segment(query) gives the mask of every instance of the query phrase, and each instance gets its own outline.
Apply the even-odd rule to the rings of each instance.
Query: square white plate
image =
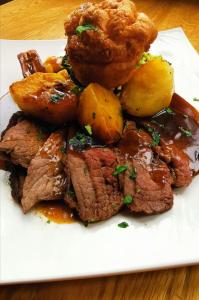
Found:
[[[0,171],[0,275],[1,283],[10,283],[75,278],[141,271],[182,265],[199,263],[199,176],[195,178],[188,188],[176,190],[173,209],[161,215],[136,218],[120,214],[107,221],[85,227],[79,223],[63,224],[48,223],[31,213],[24,215],[19,207],[11,198],[6,172]],[[186,98],[190,103],[198,108],[199,103],[192,101],[193,97],[199,97],[199,56],[192,47],[181,29],[174,29],[159,33],[158,38],[151,48],[152,53],[161,54],[174,65],[176,92]],[[65,41],[9,41],[1,40],[1,96],[7,92],[10,83],[21,78],[20,68],[16,58],[17,53],[30,49],[36,49],[41,55],[42,59],[52,54],[59,55],[63,52]],[[1,130],[5,127],[10,117],[17,109],[8,93],[0,102],[0,120]],[[127,221],[130,226],[125,229],[120,228],[116,225],[122,221]]]

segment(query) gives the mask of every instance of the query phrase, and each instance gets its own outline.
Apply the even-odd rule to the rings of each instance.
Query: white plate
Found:
[[[0,222],[1,235],[0,240],[0,269],[1,283],[7,283],[76,278],[147,270],[198,263],[199,257],[199,176],[195,178],[188,188],[175,191],[174,207],[169,211],[157,216],[135,218],[120,214],[107,221],[85,227],[78,223],[60,225],[51,222],[50,224],[31,213],[24,215],[18,205],[11,199],[9,186],[7,182],[7,172],[0,171],[0,211],[1,215]],[[199,82],[198,76],[199,64],[198,54],[193,50],[180,28],[161,33],[152,48],[152,53],[161,53],[174,64],[175,72],[176,91],[196,106],[198,103],[192,101],[192,97],[197,97]],[[43,59],[50,54],[58,54],[64,48],[64,41],[1,41],[1,73],[3,80],[1,84],[1,95],[8,91],[8,85],[14,80],[21,78],[20,69],[16,59],[16,54],[27,49],[37,49]],[[11,114],[17,110],[8,93],[0,102],[0,114],[1,130],[5,127]],[[124,230],[116,225],[122,221],[127,221],[130,226]]]

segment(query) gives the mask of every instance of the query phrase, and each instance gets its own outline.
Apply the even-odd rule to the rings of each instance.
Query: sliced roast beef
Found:
[[[124,196],[128,196],[132,197],[132,203],[129,203],[128,207],[133,213],[150,214],[154,214],[163,212],[171,208],[173,203],[173,195],[171,187],[172,179],[170,172],[166,164],[157,157],[154,154],[151,148],[152,139],[147,133],[142,130],[137,129],[134,122],[128,122],[124,131],[124,133],[119,146],[120,152],[119,156],[120,164],[129,167],[124,173],[120,174],[120,181],[123,188]]]
[[[193,176],[199,172],[199,127],[197,121],[188,116],[168,108],[162,111],[148,120],[142,121],[142,125],[152,134],[156,131],[160,137],[160,142],[158,146],[153,148],[165,162],[173,169],[174,177],[174,185],[177,187],[182,187],[186,186],[190,184]]]
[[[115,153],[111,149],[103,148],[90,148],[92,149],[85,150],[81,152],[77,152],[73,150],[69,150],[68,155],[67,162],[71,177],[71,179],[76,196],[76,198],[72,195],[67,195],[65,199],[69,206],[77,210],[81,219],[84,221],[93,222],[106,219],[117,213],[122,206],[122,199],[117,178],[112,175],[117,164]]]
[[[14,125],[10,126],[15,122],[10,122],[7,130],[2,133],[2,139],[0,143],[0,152],[7,154],[10,159],[14,164],[23,166],[23,167],[27,168],[29,164],[32,159],[36,154],[45,141],[46,139],[46,133],[43,133],[42,130],[31,121],[23,119]]]
[[[21,111],[18,111],[14,113],[9,120],[7,127],[1,132],[1,141],[3,137],[8,130],[9,129],[14,126],[21,121],[26,119],[26,118],[25,114]]]
[[[30,51],[23,52],[19,54],[17,56],[21,66],[22,72],[24,77],[27,77],[36,72],[46,72],[46,71],[42,63],[38,53],[34,50],[28,50]]]
[[[26,169],[19,166],[12,165],[10,168],[10,172],[9,180],[11,188],[11,194],[13,198],[15,201],[20,203],[22,198],[23,188],[24,183],[26,175],[27,175],[27,171]]]
[[[31,209],[34,205],[40,201],[45,200],[57,200],[63,199],[66,187],[67,179],[64,170],[64,164],[62,163],[63,157],[65,154],[65,138],[63,132],[59,131],[59,132],[52,133],[43,146],[32,160],[29,167],[28,166],[27,176],[25,180],[23,189],[22,206],[25,213]]]

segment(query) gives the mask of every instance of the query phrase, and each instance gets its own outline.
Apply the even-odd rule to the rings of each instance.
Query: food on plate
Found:
[[[120,139],[122,133],[123,125],[123,119],[121,110],[121,106],[120,102],[118,98],[113,92],[108,90],[96,83],[91,83],[84,89],[80,96],[78,108],[78,119],[81,125],[84,126],[90,125],[93,135],[98,137],[103,143],[110,144],[116,142]]]
[[[10,92],[14,100],[20,108],[24,112],[29,115],[34,116],[40,119],[53,124],[60,124],[74,119],[76,114],[78,100],[78,96],[72,91],[75,85],[70,79],[66,70],[63,70],[57,73],[45,73],[37,72],[20,81],[13,83],[10,87]]]
[[[187,114],[181,113],[176,109],[179,107],[182,111],[181,105],[176,105],[179,100],[171,102],[174,103],[174,108],[167,108],[163,110],[156,115],[151,118],[146,120],[141,119],[137,122],[141,123],[144,128],[152,135],[155,145],[153,145],[155,151],[161,159],[171,166],[173,177],[173,184],[177,187],[181,187],[188,186],[192,180],[192,176],[198,173],[199,171],[199,122],[191,117],[191,113]],[[184,103],[184,107],[188,108],[187,113],[190,109],[194,112],[196,110],[190,108],[190,105]]]
[[[124,194],[130,196],[133,200],[128,204],[129,210],[136,213],[153,214],[162,212],[171,208],[173,204],[173,194],[171,186],[173,179],[168,166],[154,153],[151,147],[152,139],[146,131],[138,129],[133,121],[128,121],[124,130],[122,138],[119,144],[120,156],[120,164],[124,165],[128,167],[127,171],[121,174]]]
[[[62,126],[59,131],[52,130],[51,136],[45,138],[44,142],[25,169],[20,166],[10,157],[11,171],[10,181],[13,197],[21,202],[24,212],[28,211],[42,200],[64,200],[66,204],[77,213],[83,222],[93,222],[107,219],[125,207],[134,214],[142,214],[147,215],[161,213],[171,208],[173,204],[173,195],[172,186],[184,187],[190,184],[193,177],[199,173],[199,127],[198,118],[193,120],[192,116],[198,116],[198,112],[184,101],[184,108],[182,114],[181,99],[174,94],[170,107],[149,118],[130,119],[126,115],[126,124],[120,140],[112,146],[93,142],[94,137],[89,134],[83,133],[81,128],[67,127]],[[37,126],[38,120],[30,119]],[[184,110],[191,113],[185,115]],[[1,149],[0,154],[5,152]]]
[[[67,163],[74,191],[76,196],[70,197],[70,199],[66,193],[65,201],[70,207],[77,210],[80,217],[84,222],[95,222],[109,218],[118,212],[124,204],[122,198],[122,194],[119,187],[117,177],[112,175],[114,172],[117,165],[117,157],[113,150],[106,148],[92,148],[78,153],[71,149],[68,154]]]
[[[44,144],[40,149],[32,160],[27,170],[27,175],[24,182],[23,188],[23,192],[21,202],[23,209],[25,213],[31,209],[37,202],[44,200],[58,200],[63,199],[66,187],[67,181],[66,176],[64,172],[64,164],[62,163],[62,159],[65,154],[62,150],[65,146],[64,131],[58,132],[53,132]]]
[[[6,129],[1,136],[0,147],[0,152],[6,154],[7,158],[10,158],[11,162],[16,165],[20,165],[23,167],[27,168],[34,157],[47,138],[47,132],[43,132],[41,128],[36,124],[30,120],[25,117],[23,113],[17,112],[19,113],[14,114],[11,119],[9,125]]]
[[[44,67],[46,72],[49,73],[56,73],[62,70],[63,69],[62,64],[63,58],[61,57],[51,56],[47,58],[43,64]]]
[[[147,116],[151,116],[160,111],[160,110],[169,106],[171,101],[174,90],[174,86],[173,69],[171,65],[165,60],[160,56],[153,56],[148,54],[144,54],[140,66],[138,63],[137,69],[134,70],[131,78],[126,85],[122,88],[121,101],[123,109],[126,110],[129,114],[140,117]]]
[[[46,71],[37,52],[38,51],[32,50],[28,50],[30,51],[22,52],[17,56],[21,66],[23,76],[25,78],[37,72],[46,72]]]
[[[96,82],[108,88],[113,88],[124,84],[130,79],[133,70],[142,55],[144,51],[148,51],[150,45],[155,39],[157,35],[157,31],[153,23],[145,14],[137,12],[135,4],[129,0],[107,0],[97,3],[87,3],[82,5],[71,13],[65,23],[65,31],[68,38],[66,49],[67,54],[75,75],[78,80],[84,85],[86,85],[92,82]]]
[[[151,215],[165,212],[173,207],[173,187],[187,187],[191,182],[193,177],[199,173],[199,112],[174,92],[173,67],[160,56],[155,56],[145,52],[155,38],[157,33],[152,22],[143,14],[137,12],[134,3],[128,0],[106,0],[96,4],[87,3],[74,11],[64,25],[68,38],[67,54],[63,57],[50,56],[43,64],[36,50],[25,51],[18,56],[25,79],[13,83],[10,87],[11,95],[22,111],[14,114],[11,118],[6,129],[2,132],[0,142],[0,168],[10,172],[9,180],[13,197],[22,207],[25,214],[40,202],[62,203],[62,213],[64,205],[80,218],[86,224],[107,219],[124,209],[133,215]],[[127,227],[127,223],[123,222],[117,225]],[[54,207],[45,215],[50,216]]]

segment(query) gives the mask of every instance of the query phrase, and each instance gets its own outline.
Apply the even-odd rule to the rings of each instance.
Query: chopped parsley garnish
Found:
[[[137,169],[133,168],[130,173],[129,177],[131,180],[135,180],[137,175],[136,170]]]
[[[54,103],[58,103],[60,100],[64,98],[65,94],[66,93],[62,93],[58,94],[52,94],[50,100],[50,102]]]
[[[151,133],[155,130],[153,128],[148,125],[145,124],[144,126],[146,130],[150,133]]]
[[[179,129],[182,133],[184,135],[188,137],[191,137],[192,136],[192,132],[191,131],[184,128],[180,126],[179,125]]]
[[[37,140],[40,141],[44,140],[45,139],[45,135],[42,131],[41,128],[37,134]]]
[[[121,173],[127,170],[128,168],[128,167],[124,165],[119,165],[121,166],[116,166],[115,169],[114,173],[111,175],[116,176]]]
[[[118,227],[123,228],[125,228],[129,226],[127,222],[122,222],[118,224]]]
[[[83,91],[83,87],[81,86],[75,85],[77,86],[75,86],[70,90],[73,94],[78,95]]]
[[[152,137],[153,140],[152,141],[152,146],[154,146],[154,147],[158,145],[160,142],[160,134],[158,132],[154,131],[153,130]]]
[[[138,68],[148,62],[154,59],[161,59],[163,60],[162,56],[155,55],[149,54],[151,53],[144,52],[142,56],[138,62],[136,66]]]
[[[69,190],[69,192],[68,190],[66,194],[71,197],[74,198],[75,196],[75,192]]]
[[[157,121],[152,119],[151,122],[152,123],[160,127],[160,128],[164,128],[164,124],[162,124],[158,122]]]
[[[131,204],[133,201],[133,199],[131,195],[126,195],[123,200],[123,203],[127,205]]]
[[[165,111],[169,114],[175,114],[173,110],[169,107],[168,107],[164,109],[166,110]]]
[[[89,30],[98,31],[97,27],[91,24],[83,24],[85,25],[80,25],[76,27],[76,31],[75,29],[76,34],[81,35],[82,33],[83,32]]]
[[[86,127],[85,128],[89,135],[92,135],[92,127],[88,124],[84,126]]]
[[[96,112],[93,112],[92,114],[92,118],[95,119],[96,117]]]
[[[63,55],[62,62],[62,67],[66,69],[70,75],[70,71],[72,71],[72,68],[68,61],[68,57],[65,55],[64,57]]]
[[[199,98],[193,98],[193,101],[199,101]]]
[[[78,150],[81,151],[90,146],[93,144],[93,141],[91,137],[86,135],[82,133],[80,133],[78,132],[74,137],[69,140],[69,144],[74,150]]]
[[[63,153],[66,153],[66,145],[60,147],[60,151]]]
[[[62,68],[67,70],[68,73],[71,79],[77,86],[81,86],[80,82],[77,80],[72,69],[71,65],[69,64],[67,55],[65,55],[64,57],[63,55],[62,62]]]
[[[152,134],[152,141],[151,146],[155,147],[156,146],[159,144],[160,140],[160,134],[153,128],[148,125],[144,125],[145,129],[150,133]]]
[[[144,64],[150,61],[151,61],[154,56],[149,53],[145,52],[144,52],[142,56],[136,66],[139,67]]]
[[[47,224],[50,224],[52,222],[49,220],[47,220]]]

